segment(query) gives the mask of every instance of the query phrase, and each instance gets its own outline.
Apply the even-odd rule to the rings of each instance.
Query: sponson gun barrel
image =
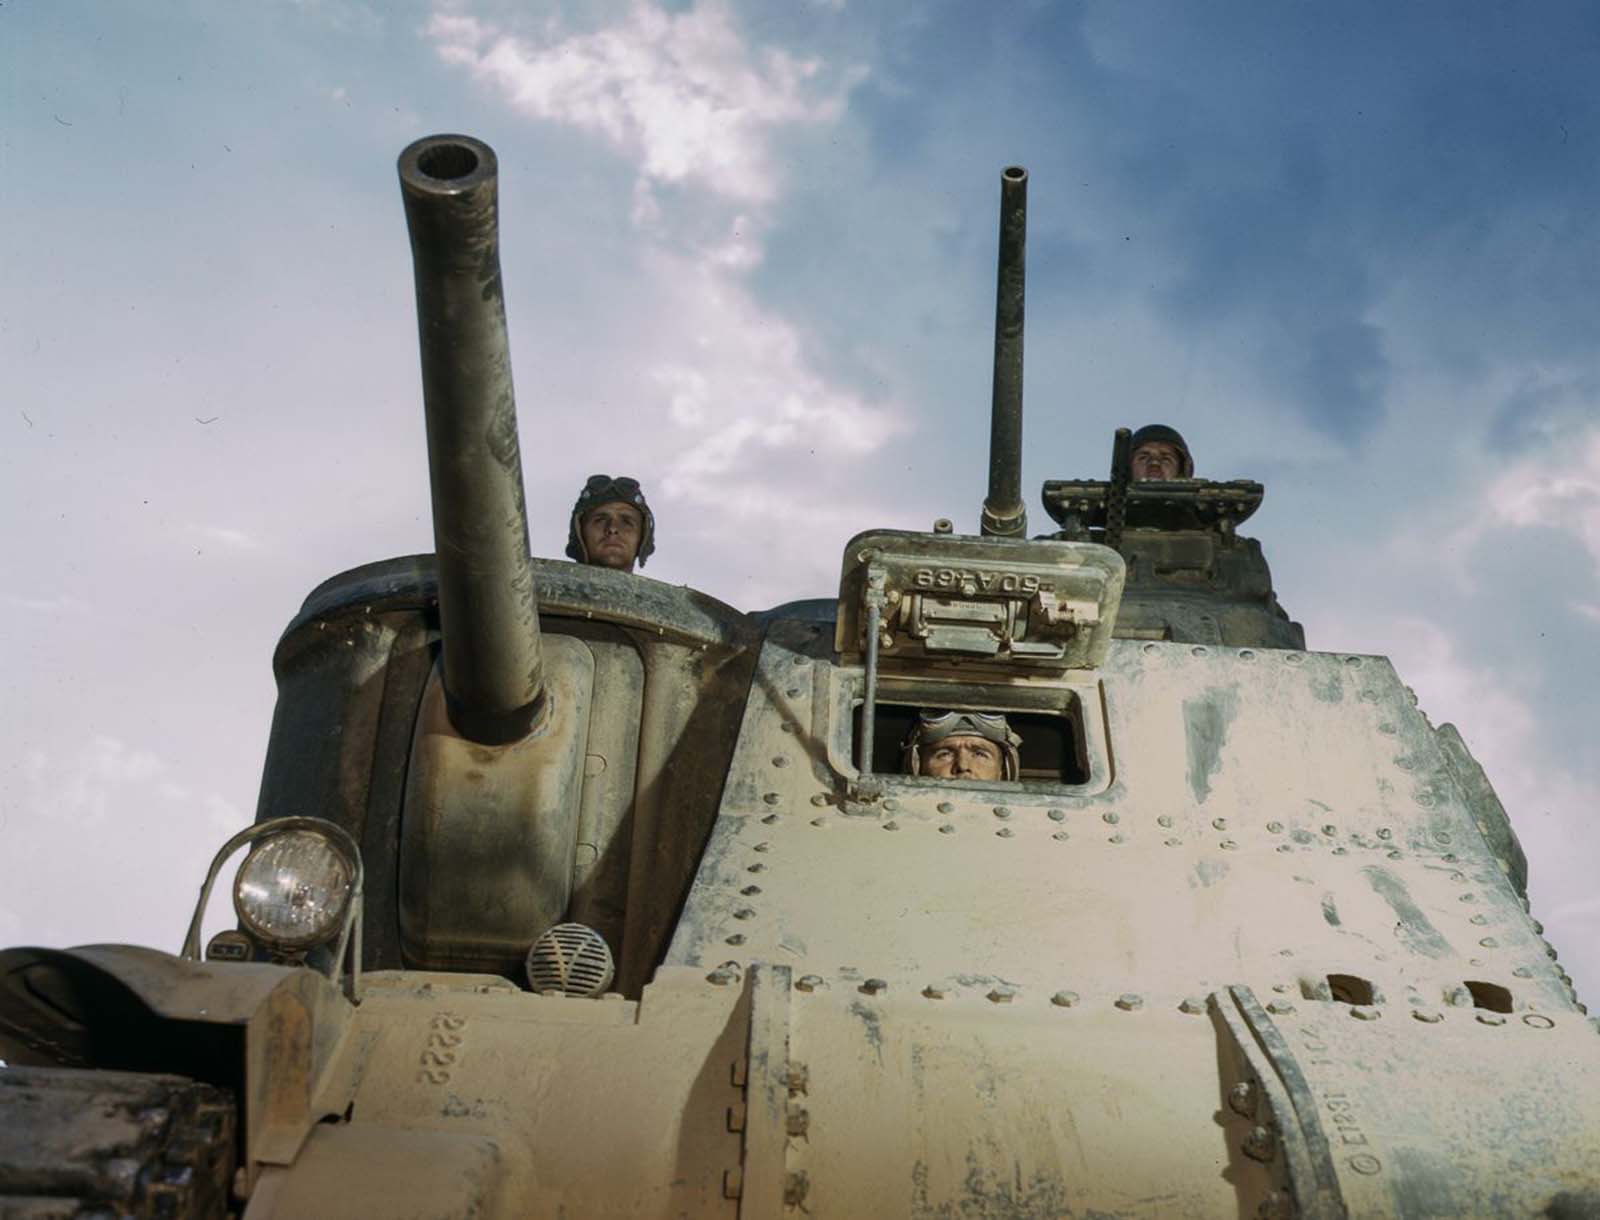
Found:
[[[543,684],[537,598],[533,581],[498,247],[497,158],[488,145],[464,135],[437,135],[415,141],[399,156],[398,169],[413,255],[443,642],[443,678],[451,722],[465,737],[489,745],[525,736],[541,710]]]
[[[995,347],[988,492],[981,515],[981,533],[987,536],[1025,537],[1026,511],[1021,492],[1022,406],[1027,170],[1014,166],[1002,170],[995,337]]]

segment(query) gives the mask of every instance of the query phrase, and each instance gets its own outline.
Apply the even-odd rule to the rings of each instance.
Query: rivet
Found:
[[[1527,979],[1533,976],[1533,971],[1529,968],[1524,966],[1520,966],[1515,968],[1512,972],[1515,977]]]
[[[1013,816],[1013,811],[1009,807],[1001,805],[993,807],[993,813],[996,818],[1004,819],[1008,819]]]
[[[1153,643],[1147,643],[1142,647],[1142,652],[1147,655],[1152,655],[1159,651],[1157,645]]]
[[[770,850],[770,842],[763,841],[752,846],[752,850],[759,853],[763,853]]]
[[[1488,917],[1481,913],[1473,914],[1469,919],[1469,923],[1476,925],[1484,925],[1488,923]]]
[[[1294,990],[1294,985],[1287,983],[1277,983],[1272,986],[1272,991],[1282,994],[1288,994]]]
[[[1396,726],[1388,722],[1383,722],[1378,725],[1379,733],[1385,735],[1394,735],[1397,731]]]
[[[1247,649],[1241,649],[1237,655],[1239,660],[1248,661],[1252,661],[1256,658],[1256,654],[1253,650]]]
[[[882,801],[882,807],[885,812],[893,813],[899,811],[899,804],[897,800],[890,798]]]
[[[813,827],[820,828],[825,828],[830,824],[828,817],[819,817],[811,819],[809,824]]]
[[[1419,792],[1414,795],[1414,802],[1420,807],[1426,808],[1431,807],[1434,803],[1434,799],[1431,793],[1425,792]],[[1448,837],[1441,834],[1435,838],[1441,842],[1449,842]]]
[[[1291,948],[1285,948],[1280,950],[1279,951],[1279,956],[1288,957],[1294,956],[1294,950]]]
[[[830,802],[829,794],[820,792],[812,795],[810,802],[813,806],[820,807],[827,806]]]
[[[887,981],[880,978],[869,978],[860,984],[859,991],[870,996],[878,996],[888,989]]]
[[[777,805],[781,800],[781,795],[776,791],[764,793],[763,801],[769,805]]]
[[[1284,828],[1282,822],[1274,820],[1267,823],[1265,828],[1271,833],[1281,833]]]
[[[795,988],[803,992],[809,993],[826,986],[825,980],[820,976],[813,974],[806,974],[798,978],[795,982]]]
[[[1119,832],[1108,836],[1107,842],[1114,844],[1120,844],[1124,842],[1124,836]]]
[[[1225,817],[1217,817],[1212,820],[1212,826],[1218,831],[1227,829],[1227,821]]]
[[[790,761],[787,756],[780,755],[772,757],[771,764],[776,768],[783,768],[788,766]]]
[[[803,694],[802,689],[798,687],[791,687],[786,689],[785,693],[787,698],[798,698]]]
[[[1203,1013],[1206,1008],[1205,1002],[1200,997],[1188,996],[1180,1003],[1179,1010],[1187,1014],[1194,1015]]]
[[[1107,811],[1102,814],[1102,820],[1108,824],[1117,824],[1120,820],[1119,814],[1115,811]]]
[[[723,1177],[723,1197],[730,1199],[737,1199],[741,1197],[742,1189],[742,1169],[737,1167],[725,1170]]]
[[[1536,919],[1531,921],[1532,930],[1538,935],[1542,935],[1545,930],[1544,925]]]
[[[1399,769],[1403,771],[1409,771],[1413,769],[1414,764],[1411,759],[1405,756],[1399,756],[1394,759],[1394,765]]]
[[[1267,1011],[1275,1015],[1287,1015],[1295,1012],[1295,1007],[1291,1002],[1280,1000],[1273,1000],[1267,1006]]]
[[[1014,836],[1014,831],[1009,827],[1001,827],[995,831],[996,836],[1007,838]]]
[[[930,983],[923,989],[921,994],[927,998],[937,1000],[946,998],[947,992],[943,987]]]
[[[1171,815],[1162,814],[1157,817],[1157,824],[1164,828],[1171,828],[1173,824],[1173,819]]]
[[[1479,1011],[1476,1015],[1476,1019],[1479,1023],[1490,1026],[1503,1026],[1505,1023],[1505,1017],[1497,1013]]]
[[[1349,1010],[1352,1017],[1360,1020],[1371,1021],[1381,1018],[1381,1011],[1375,1007],[1363,1005],[1352,1005]]]
[[[987,998],[992,1002],[998,1004],[1010,1004],[1014,998],[1016,992],[1012,989],[1005,987],[996,987],[987,993]]]
[[[1170,847],[1175,847],[1181,845],[1181,839],[1174,837],[1169,837],[1163,840],[1164,845]]]
[[[1479,943],[1481,947],[1494,949],[1499,947],[1499,943],[1497,939],[1491,936],[1480,939]]]
[[[1524,1024],[1530,1027],[1540,1029],[1549,1029],[1554,1027],[1554,1020],[1542,1014],[1529,1013],[1524,1015],[1522,1019]]]
[[[936,808],[938,812],[945,814],[949,814],[955,811],[955,807],[953,803],[947,801],[938,803]]]
[[[1072,1007],[1078,1005],[1080,998],[1077,993],[1069,990],[1062,990],[1052,994],[1051,1003],[1059,1007]]]
[[[1251,1158],[1260,1161],[1270,1161],[1275,1153],[1275,1142],[1271,1132],[1263,1126],[1257,1125],[1251,1128],[1242,1141],[1242,1151]]]
[[[735,976],[733,972],[725,968],[719,968],[708,973],[707,980],[716,985],[727,985],[735,981]]]
[[[1204,646],[1196,646],[1191,649],[1191,655],[1198,657],[1203,657],[1208,655],[1208,649]]]
[[[1330,837],[1336,835],[1337,829],[1335,825],[1330,823],[1323,825],[1321,829],[1323,834]]]
[[[1437,1023],[1442,1021],[1442,1014],[1435,1010],[1419,1008],[1413,1009],[1411,1015],[1418,1021],[1426,1023]]]
[[[1393,850],[1387,853],[1387,858],[1394,860],[1402,859],[1402,853],[1398,850]]]
[[[1258,1089],[1254,1082],[1246,1080],[1237,1082],[1230,1087],[1227,1100],[1230,1108],[1242,1117],[1253,1117],[1258,1103]]]
[[[1386,827],[1382,827],[1377,830],[1377,837],[1382,840],[1386,841],[1392,839],[1392,830]]]
[[[1460,895],[1458,901],[1465,903],[1470,903],[1475,902],[1475,895],[1470,892]]]
[[[1285,843],[1280,845],[1275,850],[1280,853],[1289,853],[1293,851],[1293,847],[1289,844]]]
[[[734,918],[741,920],[748,920],[754,917],[757,913],[753,908],[747,907],[742,907],[734,912]]]
[[[1331,854],[1338,855],[1348,855],[1348,849],[1342,846],[1333,847]]]
[[[761,893],[762,891],[760,886],[753,884],[743,887],[740,891],[741,894],[747,896],[753,896]]]
[[[1223,850],[1233,850],[1237,848],[1237,843],[1231,839],[1222,839],[1219,845]]]
[[[725,943],[736,946],[745,943],[746,937],[741,933],[736,933],[727,937]]]
[[[1463,882],[1467,880],[1466,874],[1460,871],[1454,871],[1449,876],[1450,880],[1457,882]]]
[[[1303,662],[1304,658],[1302,654],[1297,652],[1290,652],[1285,655],[1284,659],[1286,664],[1298,666]]]
[[[1358,656],[1349,656],[1345,658],[1345,665],[1354,668],[1359,668],[1363,664],[1362,659]]]
[[[887,831],[894,831],[899,829],[899,826],[897,822],[893,820],[888,821],[883,823],[881,828]]]
[[[774,813],[765,816],[760,820],[764,824],[770,825],[780,821],[779,815]]]
[[[939,826],[939,832],[943,834],[954,834],[957,828],[952,824],[947,822]]]
[[[1115,1006],[1124,1011],[1135,1011],[1142,1008],[1144,1003],[1142,996],[1134,993],[1123,993],[1115,1002]]]
[[[1047,810],[1047,816],[1051,821],[1060,822],[1064,821],[1066,815],[1065,810],[1058,808],[1051,808]]]
[[[1066,841],[1071,837],[1067,831],[1059,831],[1052,834],[1052,839],[1058,841]]]
[[[752,873],[760,873],[766,871],[768,867],[766,863],[762,862],[756,862],[746,867],[746,871]]]

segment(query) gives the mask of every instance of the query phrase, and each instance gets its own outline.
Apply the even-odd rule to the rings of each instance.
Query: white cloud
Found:
[[[689,183],[730,199],[760,202],[775,197],[778,177],[766,142],[769,131],[783,124],[833,121],[841,114],[849,80],[828,89],[820,60],[796,57],[780,49],[754,49],[742,40],[726,3],[709,0],[673,15],[647,0],[638,0],[618,24],[591,33],[564,34],[554,26],[537,42],[507,34],[479,18],[440,12],[433,16],[426,30],[444,61],[466,67],[474,77],[500,91],[515,107],[535,118],[560,121],[597,134],[638,162],[641,195],[635,217],[646,222],[651,214],[650,184]]]
[[[193,529],[204,538],[234,549],[245,550],[258,550],[259,544],[254,537],[242,530],[220,526],[194,526]]]
[[[1577,439],[1555,457],[1541,456],[1523,460],[1496,479],[1489,491],[1486,511],[1493,520],[1518,527],[1542,526],[1571,532],[1581,540],[1593,561],[1600,567],[1600,426]]]

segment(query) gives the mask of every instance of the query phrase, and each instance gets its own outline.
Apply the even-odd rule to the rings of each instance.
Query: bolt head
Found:
[[[1243,1139],[1242,1150],[1246,1156],[1259,1161],[1270,1161],[1275,1153],[1275,1140],[1271,1131],[1263,1126],[1257,1125],[1252,1127]]]
[[[885,992],[888,986],[887,981],[880,978],[869,978],[861,983],[859,987],[861,993],[871,996],[876,996]]]
[[[1503,1026],[1505,1023],[1505,1016],[1492,1012],[1481,1011],[1476,1014],[1476,1018],[1479,1023],[1489,1026]]]
[[[939,826],[939,832],[946,835],[955,833],[956,827],[950,823],[944,823]]]
[[[1228,1094],[1228,1102],[1230,1109],[1240,1116],[1250,1118],[1254,1116],[1258,1102],[1258,1089],[1253,1081],[1240,1081],[1232,1085]]]
[[[707,980],[715,985],[723,986],[728,985],[736,981],[735,972],[725,968],[719,968],[706,974]]]
[[[1430,1024],[1442,1022],[1442,1014],[1432,1009],[1417,1008],[1412,1010],[1412,1016],[1418,1021]]]
[[[1190,1015],[1197,1015],[1205,1012],[1206,1004],[1201,998],[1194,996],[1188,996],[1179,1005],[1180,1011]]]
[[[987,998],[992,1002],[998,1004],[1009,1004],[1014,1000],[1015,990],[1007,987],[996,987],[987,993]]]
[[[930,983],[923,989],[921,994],[928,999],[938,1000],[946,998],[947,994],[945,987]]]
[[[1081,1001],[1077,993],[1069,990],[1062,990],[1052,994],[1051,1003],[1056,1006],[1063,1007],[1074,1007]]]
[[[799,977],[794,984],[796,989],[803,992],[810,993],[826,985],[824,980],[820,976],[813,974],[807,974]]]
[[[1011,808],[1002,805],[993,807],[993,813],[996,818],[1004,819],[1008,819],[1013,816],[1013,812]]]
[[[780,803],[782,797],[778,792],[770,791],[763,795],[763,801],[769,805],[776,805]]]
[[[1142,996],[1134,993],[1123,993],[1115,1002],[1115,1006],[1124,1011],[1135,1011],[1141,1009],[1145,1003]]]
[[[1368,1005],[1352,1005],[1349,1010],[1352,1017],[1359,1020],[1370,1021],[1378,1020],[1381,1016],[1381,1012],[1378,1008]]]

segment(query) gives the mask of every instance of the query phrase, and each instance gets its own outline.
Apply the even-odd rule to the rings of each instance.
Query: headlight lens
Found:
[[[339,930],[353,884],[353,865],[331,839],[311,830],[297,829],[263,839],[253,848],[240,867],[234,886],[234,905],[241,922],[260,942],[275,950],[303,950],[331,939]]]

